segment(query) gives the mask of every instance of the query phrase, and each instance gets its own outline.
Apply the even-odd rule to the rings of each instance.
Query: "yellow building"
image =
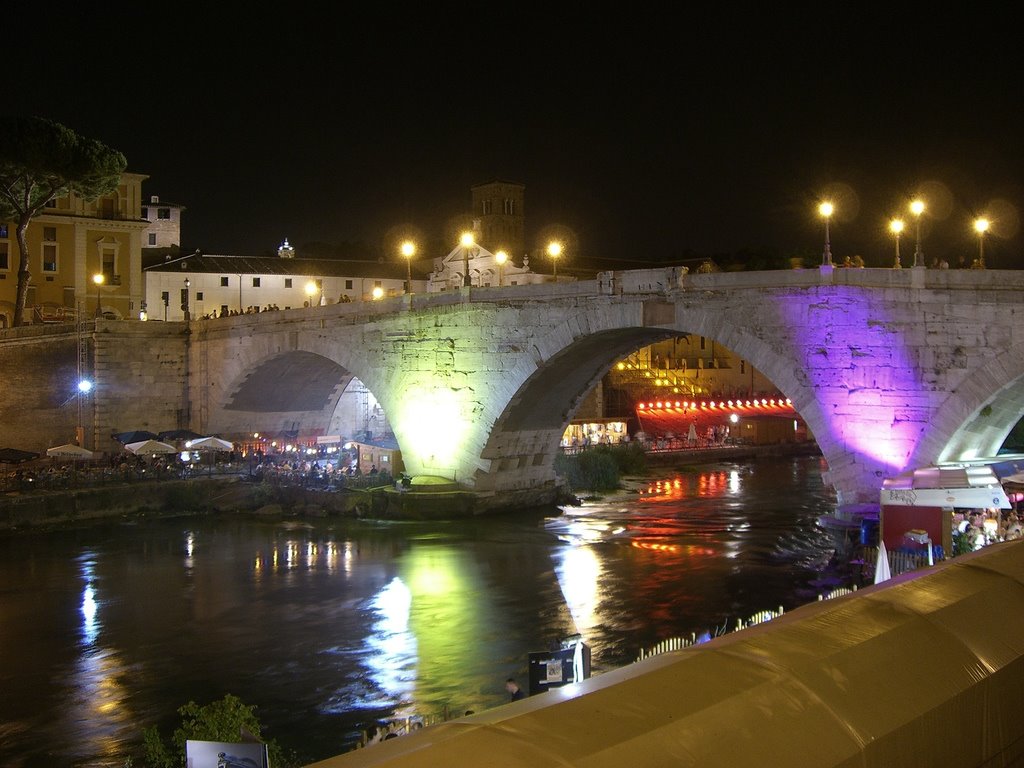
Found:
[[[141,262],[142,238],[149,224],[142,216],[142,183],[148,176],[127,172],[122,174],[117,190],[88,203],[72,193],[56,198],[31,222],[26,233],[31,277],[25,311],[25,323],[72,322],[80,311],[90,319],[98,314],[112,318],[137,318],[144,296]],[[10,327],[13,320],[17,291],[19,255],[15,221],[0,222],[0,327]]]

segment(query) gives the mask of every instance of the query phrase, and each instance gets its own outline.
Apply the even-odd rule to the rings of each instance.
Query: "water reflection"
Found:
[[[121,765],[145,726],[157,724],[169,735],[177,708],[191,699],[203,704],[231,693],[256,706],[268,733],[312,762],[351,748],[362,731],[393,717],[487,710],[506,701],[503,682],[510,675],[526,680],[528,656],[578,633],[590,647],[595,675],[628,663],[661,639],[703,632],[764,609],[812,601],[834,543],[813,522],[835,506],[813,459],[668,472],[631,483],[622,491],[546,517],[538,513],[447,523],[392,523],[330,519],[302,525],[222,518],[147,521],[145,525],[112,524],[74,532],[24,535],[0,542],[0,641],[0,676],[7,690],[0,700],[0,764],[28,768],[47,765]]]

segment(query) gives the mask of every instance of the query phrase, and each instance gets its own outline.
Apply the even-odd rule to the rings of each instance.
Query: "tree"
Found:
[[[74,193],[89,202],[116,189],[127,164],[124,155],[96,140],[84,138],[65,126],[43,117],[0,117],[0,218],[15,219],[19,256],[17,292],[13,326],[23,325],[29,284],[31,279],[26,234],[30,221],[43,210],[48,202],[59,196]]]
[[[176,768],[185,764],[187,740],[197,740],[233,743],[239,741],[243,736],[252,741],[261,742],[261,726],[255,714],[255,706],[247,705],[235,696],[228,694],[222,699],[201,707],[192,700],[177,710],[182,719],[182,726],[174,730],[169,746],[161,737],[155,725],[143,731],[143,764],[149,768]],[[266,741],[271,765],[275,768],[290,768],[301,764],[297,756],[287,752],[274,740]]]

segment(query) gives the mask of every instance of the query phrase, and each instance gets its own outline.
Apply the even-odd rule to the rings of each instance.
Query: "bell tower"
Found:
[[[472,203],[472,219],[479,224],[477,237],[480,245],[492,253],[503,250],[517,260],[527,253],[525,239],[525,185],[511,182],[494,181],[471,187]]]

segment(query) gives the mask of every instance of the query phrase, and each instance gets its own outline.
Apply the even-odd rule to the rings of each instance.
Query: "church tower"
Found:
[[[472,201],[472,218],[478,241],[482,246],[492,253],[503,250],[518,260],[527,253],[525,238],[525,185],[511,182],[495,181],[471,187]]]

